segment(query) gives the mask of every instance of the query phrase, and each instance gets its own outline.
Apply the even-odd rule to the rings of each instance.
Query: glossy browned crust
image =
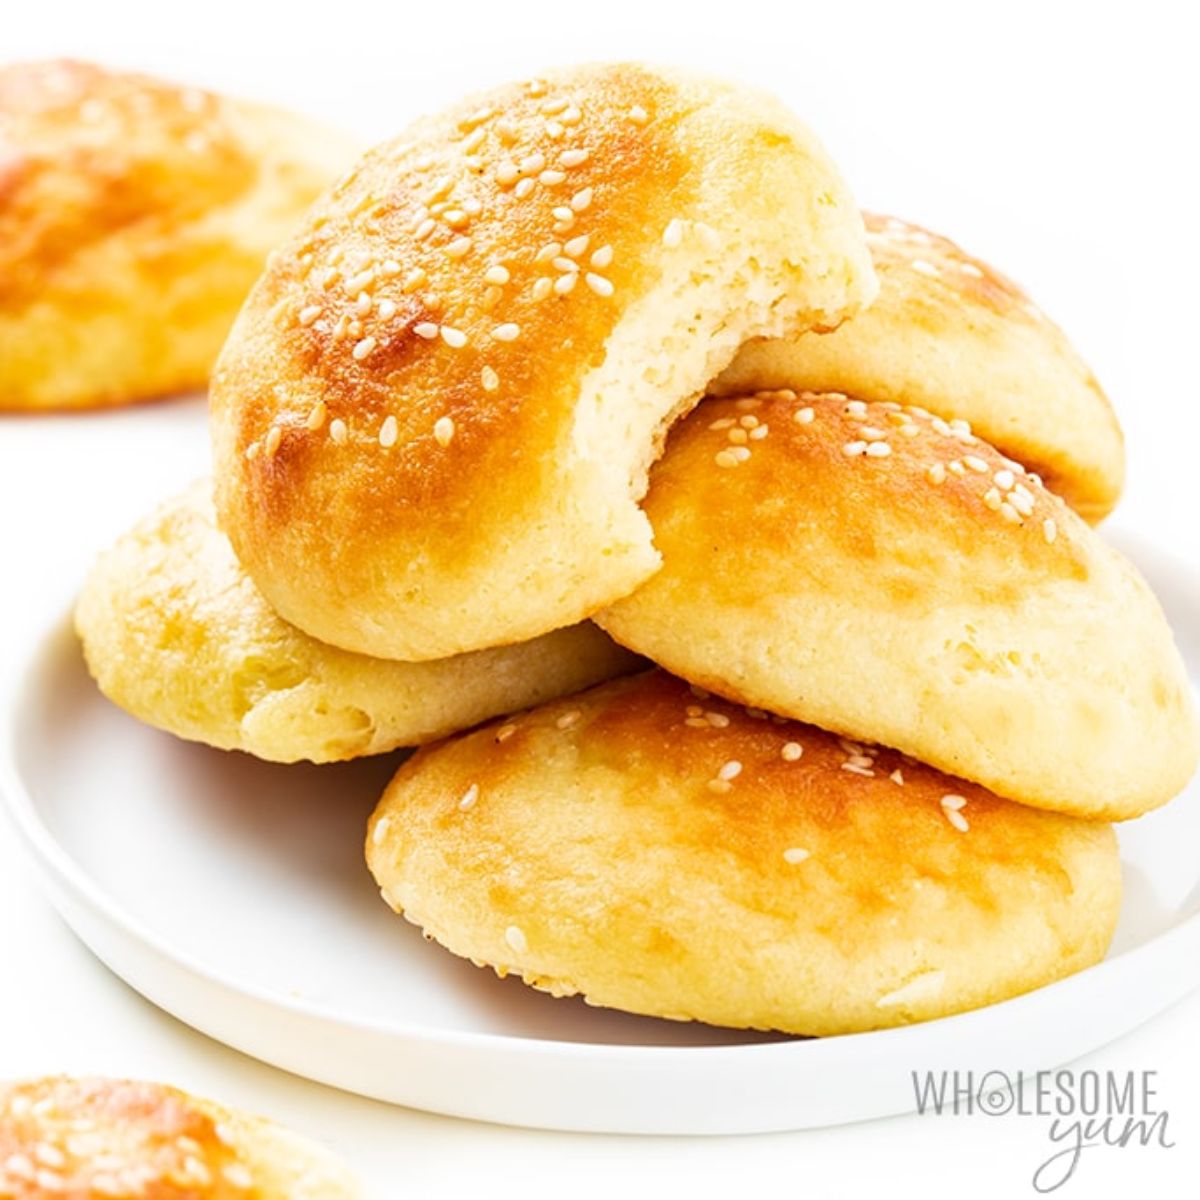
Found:
[[[112,71],[89,63],[66,60],[0,66],[0,409],[112,404],[203,385],[223,337],[271,247],[353,152],[350,143],[300,118],[132,73]]]
[[[857,223],[837,174],[807,131],[771,99],[634,65],[580,68],[540,82],[503,87],[425,120],[373,151],[317,207],[260,281],[228,342],[213,384],[218,509],[235,548],[265,594],[286,618],[324,640],[363,652],[419,660],[526,637],[580,618],[654,569],[649,533],[631,503],[654,449],[649,442],[591,446],[578,402],[587,377],[601,368],[623,323],[639,323],[675,261],[705,265],[724,245],[766,248],[813,306],[799,324],[835,324],[872,289]],[[692,403],[695,395],[672,395],[660,347],[649,347],[637,374],[659,372],[661,415]],[[581,268],[570,294],[540,293],[563,275],[567,259]],[[728,297],[730,322],[761,280],[748,268],[746,296]],[[622,386],[596,403],[607,413],[629,402]],[[681,225],[681,247],[663,241],[673,220]],[[686,316],[687,295],[661,297]],[[588,242],[571,260],[567,245],[580,236]]]
[[[850,1032],[943,1015],[1005,998],[1084,967],[1102,957],[1116,922],[1121,885],[1112,828],[1026,808],[886,750],[845,741],[827,732],[722,702],[659,671],[612,683],[419,752],[400,768],[371,822],[367,858],[387,902],[451,950],[558,994],[583,993],[590,1002],[649,1014],[813,1034]]]
[[[895,403],[867,403],[841,395],[785,392],[707,401],[674,429],[644,502],[665,564],[656,577],[596,618],[618,640],[678,674],[730,697],[861,738],[879,741],[1028,804],[1109,819],[1136,816],[1176,795],[1196,766],[1197,720],[1185,671],[1162,612],[1139,574],[1038,480],[968,430]]]
[[[781,387],[844,391],[868,399],[921,405],[946,418],[966,418],[980,436],[1029,466],[1090,522],[1098,521],[1116,505],[1124,481],[1124,445],[1120,427],[1104,391],[1067,338],[1020,286],[952,241],[909,222],[865,212],[868,241],[881,288],[870,308],[832,334],[750,343],[713,389],[724,395]]]
[[[345,1170],[324,1151],[267,1122],[244,1115],[162,1084],[94,1078],[51,1077],[0,1086],[0,1194],[13,1200],[40,1200],[64,1196],[76,1200],[131,1200],[137,1196],[165,1200],[353,1200],[361,1194]]]

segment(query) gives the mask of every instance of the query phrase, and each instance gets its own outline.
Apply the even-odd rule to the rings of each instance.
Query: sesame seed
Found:
[[[426,340],[431,340],[436,338],[439,332],[439,328],[437,324],[432,322],[422,322],[413,326],[413,332],[418,336]]]
[[[847,456],[853,457],[865,454],[869,443],[859,440],[846,443],[843,447],[843,453]]]
[[[490,332],[493,339],[504,342],[510,342],[515,340],[520,334],[520,326],[512,322],[508,322],[497,326]]]
[[[866,418],[867,414],[867,408],[866,403],[860,400],[851,400],[846,402],[845,407],[845,414],[854,419],[861,420]],[[835,394],[830,394],[831,398]]]
[[[589,235],[584,234],[569,240],[563,246],[563,251],[565,255],[571,258],[578,258],[585,253],[590,239]]]
[[[1003,502],[1002,496],[997,488],[993,487],[986,492],[983,497],[983,502],[989,509],[998,510]]]
[[[547,120],[545,127],[546,134],[552,139],[556,140],[562,137],[565,132],[564,126],[558,120]]]
[[[472,245],[472,239],[468,236],[461,236],[450,242],[444,249],[445,254],[452,259],[456,259],[464,257],[470,250]]]
[[[730,443],[735,444],[745,444],[748,440],[748,432],[744,429],[739,427],[729,428],[727,436]]]
[[[395,302],[389,299],[382,299],[377,306],[377,313],[380,319],[385,321],[391,319],[397,311]]]
[[[467,335],[463,332],[453,327],[443,325],[440,329],[440,334],[444,342],[449,346],[453,348],[461,348],[467,344]]]
[[[569,102],[566,98],[559,97],[548,99],[541,104],[540,111],[545,115],[550,116],[558,114],[568,108]]]
[[[1054,519],[1046,519],[1043,523],[1043,533],[1045,540],[1048,544],[1052,544],[1056,540],[1057,534],[1057,527]]]
[[[966,469],[961,461],[955,460],[948,464],[946,469],[953,474],[961,477],[966,474]]]
[[[355,303],[355,310],[360,317],[368,315],[373,307],[373,299],[370,294],[365,292],[360,292]]]
[[[904,785],[904,778],[901,769],[897,768],[890,773],[889,778],[891,781],[898,785]]]
[[[797,410],[794,415],[794,419],[797,423],[804,424],[812,423],[815,417],[815,411],[810,405]]]
[[[358,341],[353,348],[352,355],[356,361],[363,361],[375,348],[377,343],[375,338],[370,335]]]
[[[683,238],[684,228],[682,222],[677,218],[673,218],[666,227],[663,234],[662,240],[665,246],[672,248],[678,247],[681,243]]]
[[[862,439],[871,442],[885,439],[887,435],[885,431],[871,426],[862,426],[859,432]]]
[[[913,270],[930,277],[940,277],[940,270],[925,260],[915,259],[910,264]]]
[[[561,272],[574,272],[579,270],[579,266],[574,260],[564,256],[561,256],[554,259],[551,264],[555,269]]]
[[[683,722],[686,726],[694,728],[709,728],[708,722],[702,718],[690,717]]]
[[[262,447],[260,442],[254,441],[245,449],[244,456],[247,461],[255,461],[261,452]]]
[[[229,1163],[222,1168],[222,1173],[225,1179],[230,1185],[240,1189],[249,1189],[253,1184],[253,1178],[248,1168],[240,1163]]]
[[[379,444],[386,449],[395,445],[398,438],[398,423],[395,415],[389,415],[382,423],[378,437]]]
[[[1006,491],[1012,489],[1015,482],[1015,478],[1013,472],[1007,469],[1003,469],[996,472],[993,477],[994,481],[998,487]]]
[[[472,783],[458,801],[458,808],[462,811],[466,811],[473,807],[479,796],[480,789],[477,783]]]
[[[431,217],[425,219],[417,229],[414,234],[415,239],[419,241],[428,237],[434,230],[436,226],[435,220]]]
[[[579,710],[575,709],[562,714],[556,721],[556,727],[559,729],[566,729],[576,724],[582,715]]]
[[[532,97],[538,97],[544,95],[546,90],[546,85],[544,81],[537,79],[532,79],[527,84],[527,88],[528,94]]]
[[[495,177],[498,184],[503,187],[511,186],[521,176],[518,166],[510,160],[505,160],[496,165]]]
[[[729,726],[730,722],[729,717],[721,713],[713,711],[705,712],[705,719],[710,726],[716,728],[725,728]]]
[[[940,802],[943,808],[950,810],[956,810],[961,809],[966,806],[967,801],[963,796],[955,794],[947,794],[942,796]]]
[[[546,166],[545,156],[540,152],[535,152],[522,159],[518,166],[519,173],[524,176],[534,176],[540,173]]]
[[[566,175],[565,171],[549,168],[539,174],[539,182],[545,186],[551,187],[556,186],[565,181]]]
[[[717,778],[728,781],[733,779],[740,775],[743,769],[742,763],[736,760],[729,760],[719,770],[717,774]]]
[[[714,457],[714,462],[719,466],[725,468],[731,468],[738,465],[738,459],[733,456],[732,451],[727,448],[718,452]]]
[[[735,424],[734,418],[719,418],[711,423],[708,428],[715,431],[726,430]]]
[[[453,229],[458,229],[464,227],[468,222],[468,216],[462,209],[447,209],[441,214],[444,222]]]
[[[926,470],[926,477],[932,484],[939,484],[943,483],[946,477],[946,469],[944,464],[940,463],[934,463]]]
[[[763,424],[750,431],[749,436],[751,440],[762,440],[766,438],[769,432],[769,425]]]
[[[945,811],[946,818],[953,827],[959,831],[964,833],[969,831],[969,823],[960,811],[952,809]]]
[[[961,261],[958,265],[962,272],[975,278],[983,278],[983,271],[973,263],[965,261]]]
[[[536,184],[533,178],[526,177],[520,179],[514,188],[514,195],[519,199],[524,199],[532,192]]]
[[[563,245],[555,240],[546,244],[539,249],[535,255],[534,262],[539,264],[551,261],[561,255],[563,250]]]
[[[1005,502],[999,506],[999,511],[1004,518],[1011,523],[1016,524],[1021,524],[1021,517],[1018,511],[1011,503]]]
[[[985,460],[973,455],[969,455],[964,457],[963,461],[965,466],[978,473],[987,473],[989,468]]]
[[[1012,507],[1023,516],[1031,516],[1035,503],[1031,495],[1021,489],[1015,489],[1008,495],[1008,500]]]
[[[393,259],[387,259],[380,264],[379,271],[380,274],[388,277],[393,277],[399,274],[401,269],[400,264]]]
[[[585,148],[573,148],[562,153],[559,157],[559,161],[564,168],[571,169],[586,162],[590,154],[589,150]]]
[[[407,293],[414,291],[423,285],[427,280],[427,274],[422,268],[415,268],[408,273],[403,281],[402,290]]]
[[[570,223],[574,221],[575,213],[571,207],[563,205],[553,208],[552,214],[556,221],[562,223]]]
[[[536,302],[545,299],[550,293],[553,287],[553,283],[551,279],[547,277],[541,277],[535,282],[531,291],[532,297]]]
[[[732,785],[728,781],[720,779],[710,779],[706,785],[708,790],[717,794],[728,794],[732,789]]]
[[[500,380],[498,374],[492,367],[485,365],[481,371],[481,384],[484,390],[488,392],[494,391],[498,388]]]
[[[582,114],[579,108],[574,105],[570,105],[561,115],[559,119],[563,125],[570,126],[578,124],[582,118]]]
[[[435,423],[433,429],[434,438],[440,446],[445,447],[449,445],[455,434],[455,422],[448,416],[441,416]]]
[[[324,425],[327,413],[327,409],[324,401],[318,401],[309,412],[305,422],[306,428],[312,431],[317,431]]]
[[[595,293],[601,296],[606,297],[613,295],[614,291],[614,286],[608,279],[594,273],[588,272],[584,278],[589,288]]]
[[[320,316],[322,311],[321,307],[317,305],[310,305],[300,310],[298,317],[298,321],[301,326],[309,326]]]
[[[940,417],[933,417],[931,420],[931,425],[934,430],[940,434],[947,437],[952,435],[951,429],[948,423]]]
[[[527,939],[523,931],[517,925],[511,925],[506,928],[504,936],[506,942],[511,949],[518,953],[524,953],[528,947]]]
[[[570,202],[570,207],[577,213],[585,211],[591,204],[593,196],[593,188],[587,187],[577,192],[572,198]]]
[[[266,436],[264,444],[264,451],[268,457],[273,457],[281,444],[282,434],[281,426],[273,425],[269,430]]]
[[[783,857],[786,862],[793,865],[801,863],[810,857],[810,851],[797,847],[794,847],[784,850]]]
[[[873,442],[867,445],[866,452],[868,456],[877,458],[889,456],[891,453],[891,447],[889,443],[880,441],[882,442]]]
[[[485,272],[484,278],[489,284],[498,285],[506,285],[510,280],[510,273],[507,268],[501,265],[494,265]]]
[[[499,728],[495,735],[495,741],[499,743],[507,740],[516,732],[517,726],[512,723],[507,723]]]
[[[862,766],[852,762],[845,762],[841,764],[841,769],[845,771],[867,777],[874,777],[874,771],[868,767]]]
[[[627,115],[632,122],[639,125],[645,125],[648,121],[649,117],[645,109],[639,105],[635,105],[630,108]]]
[[[561,274],[554,282],[553,289],[558,295],[568,295],[574,288],[578,278],[578,273],[574,272]]]
[[[389,817],[385,816],[377,821],[372,833],[372,843],[377,846],[381,844],[386,836],[391,822]]]
[[[603,269],[609,266],[613,259],[613,247],[607,244],[594,251],[590,259],[590,265],[598,269]]]
[[[332,441],[336,444],[340,445],[345,444],[348,438],[348,431],[345,422],[339,418],[335,418],[330,424],[329,431]]]

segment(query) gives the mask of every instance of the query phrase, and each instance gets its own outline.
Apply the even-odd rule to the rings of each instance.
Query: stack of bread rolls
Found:
[[[1197,721],[1184,669],[1157,601],[1137,572],[1093,531],[1122,489],[1122,435],[1104,394],[1062,334],[1017,287],[946,240],[895,220],[861,215],[834,164],[809,131],[771,97],[705,79],[633,65],[599,65],[500,88],[419,123],[369,153],[316,203],[255,284],[224,347],[210,387],[215,477],[166,505],[100,559],[76,610],[88,662],[103,691],[138,717],[182,736],[280,761],[325,761],[433,742],[403,761],[368,825],[366,858],[387,902],[450,951],[550,992],[642,1014],[804,1034],[836,1034],[937,1017],[1016,995],[1099,961],[1110,943],[1121,899],[1114,820],[1136,817],[1176,795],[1197,764]]]

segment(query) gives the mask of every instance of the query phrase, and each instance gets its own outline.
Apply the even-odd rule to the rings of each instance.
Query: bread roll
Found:
[[[200,483],[153,514],[101,556],[88,578],[76,607],[76,622],[89,667],[106,696],[143,721],[187,739],[280,762],[340,760],[425,742],[506,712],[554,698],[631,669],[639,662],[588,622],[525,643],[421,664],[367,658],[317,642],[277,617],[238,564],[227,539],[216,528],[208,483]]]
[[[637,585],[658,567],[649,526],[636,503],[668,422],[688,409],[748,336],[834,326],[874,293],[860,217],[837,172],[808,130],[771,98],[713,82],[631,65],[590,66],[493,91],[419,123],[367,155],[350,177],[327,195],[259,281],[222,354],[212,391],[218,510],[239,557],[279,613],[317,638],[359,652],[419,661],[526,639],[578,620]]]
[[[1072,814],[1113,819],[1136,816],[1177,794],[1197,765],[1197,725],[1186,673],[1158,603],[1135,569],[1035,478],[970,432],[911,407],[786,391],[706,402],[673,432],[644,502],[665,567],[635,593],[596,616],[616,639],[687,679],[724,695],[854,737],[884,743],[1015,800]]]
[[[351,161],[356,149],[350,141],[308,120],[264,107],[81,62],[61,61],[0,67],[0,410],[121,404],[203,386],[235,315],[270,251],[287,233],[313,198]]]
[[[667,1018],[820,1035],[854,1032],[938,1017],[1011,997],[1099,961],[1112,937],[1119,907],[1120,871],[1112,827],[1019,806],[886,750],[849,743],[823,731],[719,702],[660,671],[614,682],[419,752],[400,768],[369,824],[366,858],[387,902],[449,950],[556,995],[582,994],[593,1004]]]
[[[74,1200],[149,1197],[204,1200],[356,1200],[364,1194],[347,1170],[327,1150],[276,1125],[157,1083],[56,1077],[0,1086],[0,1195],[17,1200],[43,1200],[64,1195]]]
[[[712,389],[719,394],[740,394],[768,387],[843,391],[866,399],[918,404],[947,419],[967,419],[982,437],[1041,475],[1050,487],[1090,522],[1101,520],[1116,504],[1124,478],[1124,448],[1120,426],[1100,385],[1059,328],[1015,284],[950,241],[895,218],[866,214],[867,236],[880,282],[880,294],[868,310],[830,335],[754,341],[746,346]]]

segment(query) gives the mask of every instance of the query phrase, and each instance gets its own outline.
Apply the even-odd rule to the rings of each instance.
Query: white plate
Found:
[[[913,1109],[912,1070],[1034,1071],[1077,1058],[1141,1023],[1200,983],[1200,786],[1160,812],[1120,830],[1127,894],[1120,929],[1107,961],[1068,980],[979,1012],[896,1030],[810,1041],[761,1036],[627,1016],[545,996],[458,960],[424,940],[380,902],[361,858],[363,826],[396,758],[331,767],[279,767],[181,742],[138,724],[102,699],[90,681],[67,623],[58,622],[3,693],[0,788],[54,903],[85,943],[132,986],[180,1019],[229,1045],[301,1075],[377,1098],[444,1113],[547,1128],[633,1133],[726,1133],[791,1129],[864,1119]],[[1200,673],[1199,582],[1135,542],[1128,546],[1162,596],[1195,677]]]

